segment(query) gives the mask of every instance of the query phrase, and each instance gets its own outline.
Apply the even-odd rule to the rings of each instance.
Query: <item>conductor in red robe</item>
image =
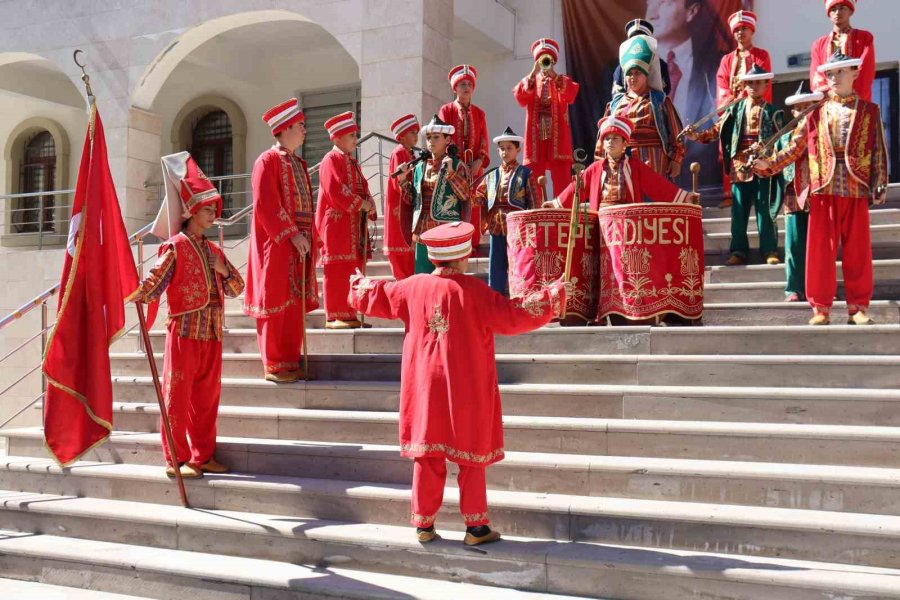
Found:
[[[454,67],[447,76],[456,98],[453,102],[445,104],[439,110],[438,117],[447,124],[454,127],[453,142],[457,147],[474,185],[483,174],[490,161],[489,141],[485,110],[471,103],[477,80],[477,71],[473,66],[464,64]],[[473,239],[473,253],[477,256],[481,235],[481,207],[476,203],[470,203],[470,220],[475,228]]]
[[[355,311],[348,302],[350,279],[357,269],[363,269],[371,249],[368,244],[367,220],[376,218],[375,206],[365,178],[354,155],[358,142],[358,127],[353,113],[348,111],[335,116],[324,123],[334,146],[322,159],[319,172],[319,192],[316,210],[316,226],[323,242],[322,264],[324,268],[323,291],[326,316],[326,329],[354,329],[362,326]]]
[[[250,237],[246,287],[243,311],[257,320],[258,342],[266,379],[278,383],[295,382],[304,376],[300,364],[306,313],[319,307],[315,263],[318,241],[313,222],[312,188],[305,161],[293,154],[303,143],[306,135],[305,118],[297,100],[291,99],[270,109],[262,116],[275,138],[275,145],[261,154],[254,164],[251,180],[254,210]],[[304,299],[303,275],[306,279]]]
[[[389,173],[401,172],[395,177],[389,178],[385,195],[383,248],[390,265],[394,279],[401,280],[414,274],[415,264],[415,255],[411,235],[412,200],[410,190],[412,183],[412,171],[408,166],[413,157],[411,151],[417,139],[420,128],[417,118],[411,113],[396,119],[391,126],[392,133],[398,144],[391,154],[389,162]]]
[[[459,465],[460,510],[467,527],[464,544],[475,545],[500,539],[499,532],[491,530],[487,504],[485,467],[504,458],[502,416],[494,353],[494,334],[513,335],[536,329],[550,322],[566,296],[566,286],[559,281],[525,299],[509,300],[478,279],[465,273],[471,251],[472,224],[454,221],[434,228],[419,236],[437,270],[430,274],[419,274],[399,282],[375,281],[357,275],[352,282],[352,302],[361,312],[374,316],[403,320],[407,332],[403,343],[399,430],[401,455],[414,459],[411,520],[420,542],[429,542],[436,538],[435,519],[443,500],[447,460]]]
[[[573,150],[568,111],[568,106],[574,102],[580,86],[570,77],[556,73],[553,66],[559,59],[559,44],[552,39],[542,38],[533,43],[532,52],[535,63],[531,73],[517,84],[513,90],[514,99],[526,110],[525,148],[523,164],[531,169],[537,178],[549,170],[551,174],[554,196],[558,195],[571,182],[571,169],[573,162]]]
[[[826,64],[836,52],[851,58],[860,59],[862,63],[859,69],[859,75],[854,84],[854,90],[860,100],[872,102],[872,86],[876,75],[874,37],[869,31],[851,28],[850,19],[855,10],[857,0],[824,0],[827,14],[833,25],[832,31],[814,42],[811,48],[810,83],[814,91],[828,92],[830,87],[826,77],[818,68]]]

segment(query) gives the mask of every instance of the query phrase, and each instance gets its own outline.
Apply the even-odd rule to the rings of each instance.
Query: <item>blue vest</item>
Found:
[[[665,154],[670,155],[668,126],[663,108],[666,96],[663,92],[656,90],[650,90],[649,96],[651,103],[656,128],[660,138],[662,147]],[[615,115],[618,106],[626,96],[626,93],[618,93],[613,98],[610,104],[610,114]]]
[[[526,199],[528,192],[527,186],[528,180],[531,175],[531,170],[525,166],[519,165],[514,170],[510,178],[507,196],[507,200],[511,206],[523,210],[527,209],[528,205]],[[488,172],[485,178],[487,193],[487,205],[488,211],[492,209],[496,201],[501,185],[501,171],[502,167],[498,167]]]

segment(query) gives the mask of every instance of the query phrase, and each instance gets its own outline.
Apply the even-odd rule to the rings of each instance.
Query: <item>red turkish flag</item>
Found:
[[[112,390],[109,347],[124,330],[125,316],[124,299],[138,288],[138,278],[109,168],[105,138],[100,116],[92,106],[74,198],[67,251],[61,280],[57,321],[48,343],[43,365],[48,384],[44,405],[44,434],[47,446],[59,464],[65,466],[107,439],[112,429]]]

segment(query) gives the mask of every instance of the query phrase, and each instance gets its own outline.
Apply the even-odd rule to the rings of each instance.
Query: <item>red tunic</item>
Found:
[[[296,233],[305,233],[310,241],[313,255],[306,258],[307,289],[306,312],[318,308],[318,292],[314,266],[318,240],[312,221],[312,188],[304,160],[292,156],[286,150],[276,145],[259,156],[254,165],[251,181],[254,207],[249,247],[246,288],[243,309],[246,314],[258,319],[282,312],[289,306],[301,303],[301,263],[299,254],[290,240]]]
[[[367,182],[356,160],[338,149],[334,148],[325,155],[320,164],[318,203],[316,209],[316,226],[323,243],[322,264],[364,262],[362,246],[363,225],[360,214],[362,204],[364,200],[371,197]],[[373,221],[377,216],[373,211],[369,216]]]
[[[632,160],[627,156],[622,159],[621,172],[623,181],[622,196],[614,203],[619,204],[643,202],[645,196],[655,202],[686,202],[689,194],[639,160]],[[603,158],[592,163],[583,173],[583,188],[588,195],[591,210],[598,210],[605,201],[604,186],[606,182],[606,172],[607,159]],[[559,206],[569,209],[574,198],[574,182],[569,184],[558,198]]]
[[[510,300],[495,292],[477,278],[441,267],[434,274],[421,274],[396,282],[358,278],[352,281],[351,301],[358,310],[372,316],[403,320],[406,330],[402,355],[399,437],[402,455],[408,457],[436,456],[462,465],[487,466],[504,457],[501,405],[494,354],[494,334],[515,335],[539,328],[551,321],[565,295],[561,284],[555,283],[526,299]]]
[[[568,105],[574,102],[579,90],[579,84],[566,75],[557,75],[552,79],[545,78],[542,74],[537,74],[534,79],[526,77],[519,82],[513,90],[513,94],[518,103],[526,109],[526,120],[524,158],[524,165],[558,160],[569,161],[573,160],[573,152],[568,110]],[[549,156],[538,156],[541,137],[541,113],[549,113],[550,137],[552,150]],[[544,90],[549,82],[549,106],[542,107],[542,96],[546,97]]]
[[[852,29],[842,39],[836,40],[832,32],[820,38],[814,42],[811,48],[810,82],[813,90],[825,92],[830,88],[824,74],[818,73],[817,68],[828,61],[833,54],[836,45],[840,44],[843,55],[853,58],[862,58],[863,63],[860,69],[860,74],[854,84],[854,89],[859,97],[868,102],[872,102],[872,87],[875,77],[875,60],[874,37],[870,32],[864,30]]]
[[[441,120],[455,128],[453,143],[458,147],[461,159],[468,165],[481,157],[483,165],[479,171],[470,173],[473,181],[482,175],[490,162],[486,116],[484,110],[472,104],[469,107],[469,123],[467,127],[464,122],[464,108],[457,100],[443,105],[440,109],[438,115]]]
[[[408,254],[414,252],[411,243],[411,221],[412,211],[409,187],[411,180],[412,168],[405,177],[401,176],[388,178],[388,183],[385,195],[384,220],[384,234],[383,247],[385,255],[398,254]],[[393,151],[390,158],[388,172],[393,173],[401,165],[412,160],[412,155],[401,143]],[[404,217],[408,222],[404,223]]]
[[[747,72],[755,64],[767,72],[771,72],[771,61],[769,53],[764,49],[753,47],[749,51],[751,64],[745,64],[745,68],[740,71],[736,69],[737,49],[722,57],[716,76],[717,88],[717,106],[722,107],[737,98],[734,92],[736,87],[743,88],[744,84],[734,79]],[[769,85],[764,94],[765,102],[772,103],[772,85]]]

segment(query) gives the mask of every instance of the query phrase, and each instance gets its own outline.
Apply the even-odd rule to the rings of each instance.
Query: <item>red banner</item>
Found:
[[[704,254],[701,206],[661,203],[644,203],[601,208],[599,217],[601,239],[600,274],[600,300],[598,320],[614,313],[630,319],[645,319],[668,313],[673,313],[689,319],[700,319],[703,313]]]
[[[514,298],[520,298],[539,290],[548,284],[559,279],[564,273],[570,225],[570,209],[543,209],[511,212],[507,217],[510,296]],[[589,322],[594,320],[597,310],[597,288],[598,250],[600,246],[597,212],[581,211],[576,229],[571,276],[575,289],[572,297],[566,300],[567,314]]]
[[[105,138],[101,119],[93,106],[84,146],[74,200],[67,249],[61,282],[57,322],[49,340],[43,364],[48,383],[44,405],[44,434],[47,446],[57,461],[64,467],[107,439],[112,429],[112,388],[108,347],[123,331],[125,320],[124,298],[137,288],[138,279],[109,168]]]

